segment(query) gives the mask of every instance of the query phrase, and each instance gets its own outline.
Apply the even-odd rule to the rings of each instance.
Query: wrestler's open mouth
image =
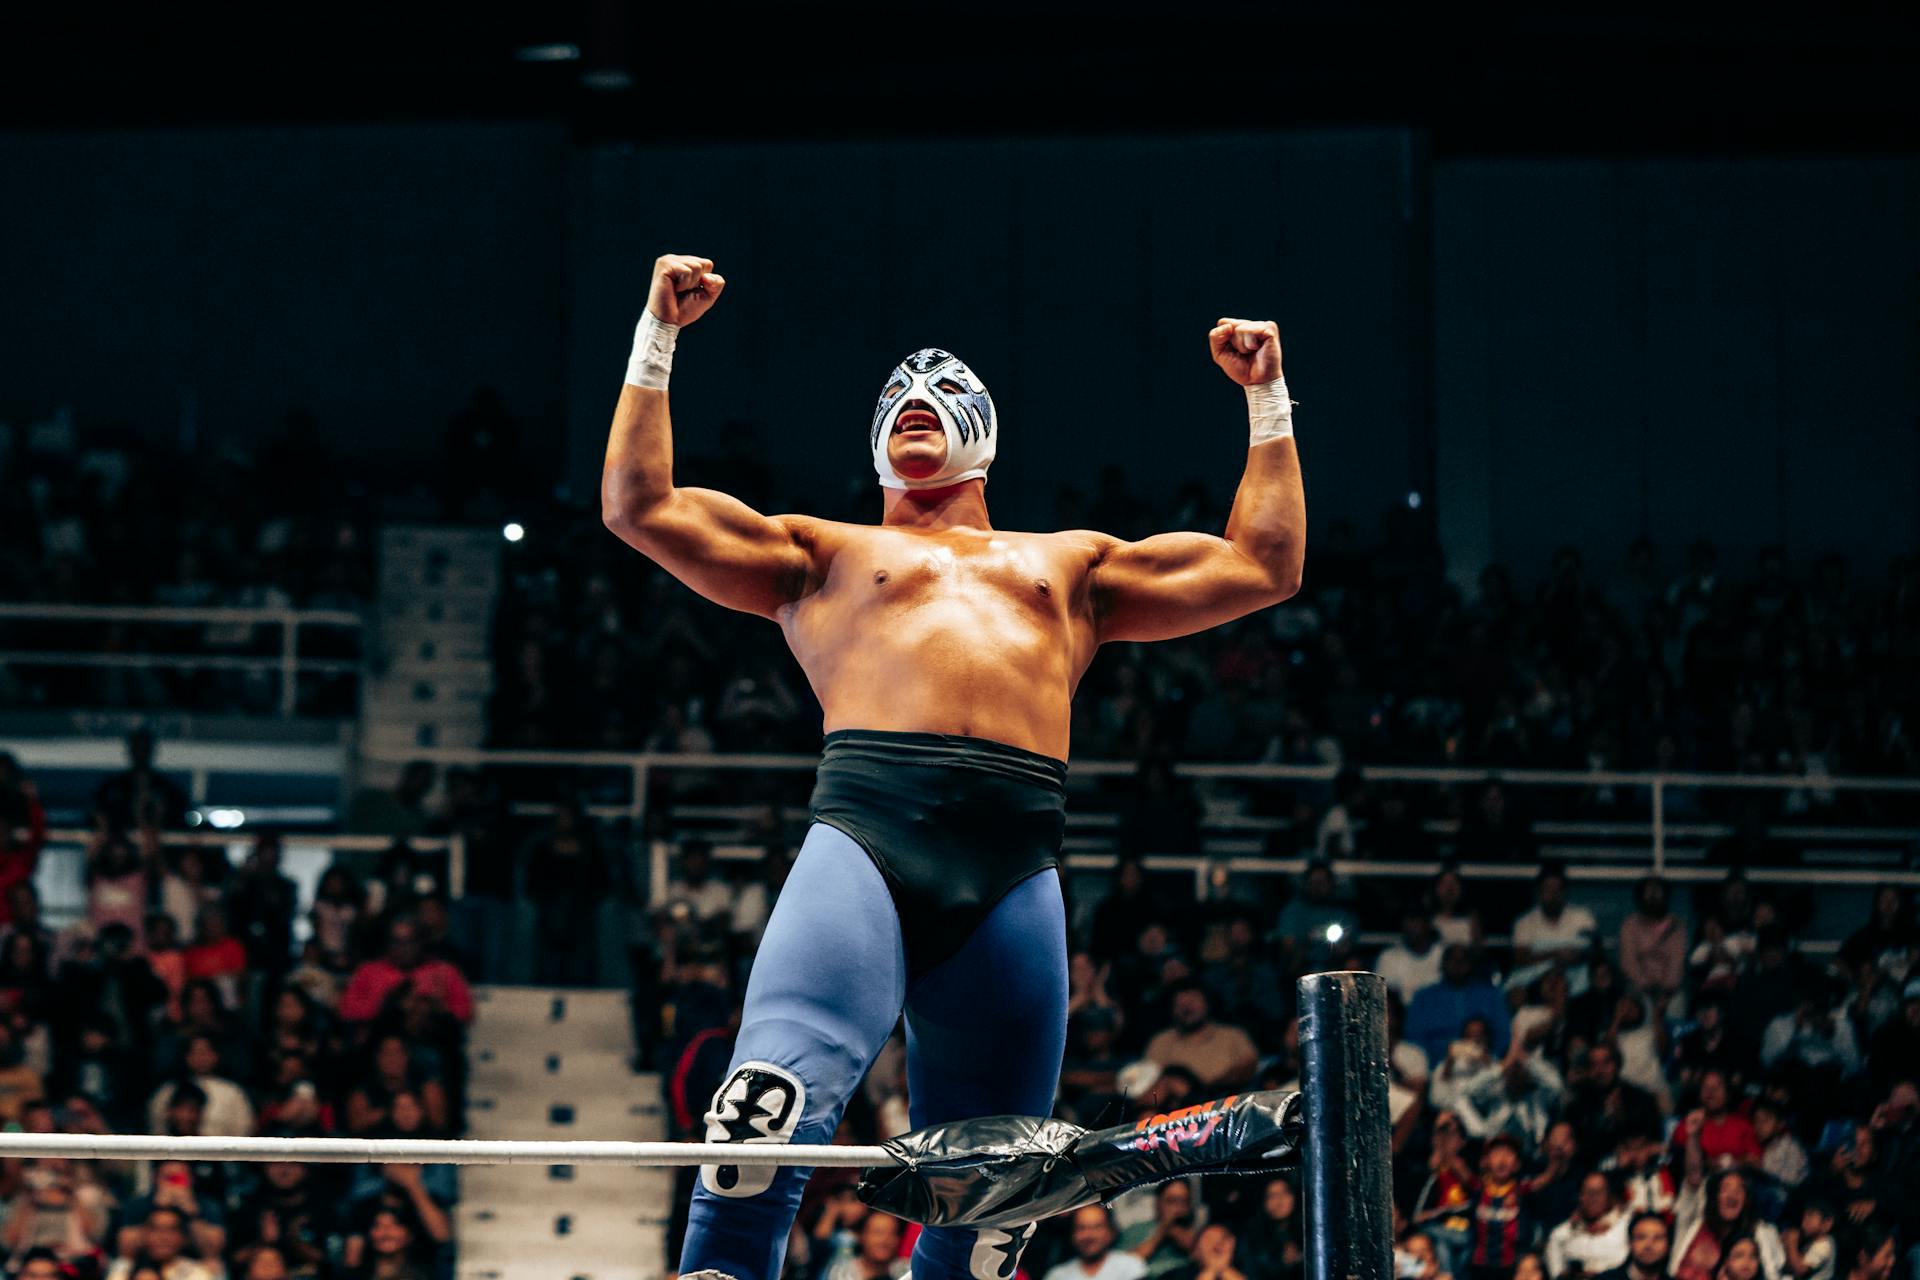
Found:
[[[930,409],[908,405],[896,419],[893,434],[899,434],[917,432],[936,432],[941,429],[939,419]]]

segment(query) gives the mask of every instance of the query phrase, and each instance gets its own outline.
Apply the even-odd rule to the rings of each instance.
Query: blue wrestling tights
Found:
[[[982,1115],[1051,1113],[1064,1048],[1067,993],[1065,918],[1058,874],[1051,870],[1035,873],[1007,892],[955,953],[910,983],[900,925],[885,880],[859,844],[833,826],[813,824],[773,911],[750,976],[732,1066],[708,1113],[708,1139],[830,1143],[846,1103],[905,1010],[911,1119],[915,1127]],[[703,1167],[691,1204],[680,1275],[711,1271],[742,1280],[773,1280],[780,1275],[790,1229],[810,1168],[763,1169]],[[1011,1280],[1032,1226],[1017,1231],[928,1228],[920,1233],[911,1259],[913,1280]]]

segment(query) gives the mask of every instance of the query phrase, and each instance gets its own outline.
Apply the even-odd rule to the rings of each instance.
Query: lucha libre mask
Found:
[[[995,455],[997,425],[993,403],[980,379],[958,358],[943,350],[928,348],[915,353],[897,366],[884,386],[875,412],[870,440],[876,472],[883,488],[926,489],[948,486],[970,478],[984,478]],[[921,479],[908,479],[895,474],[887,455],[887,445],[902,407],[915,399],[928,405],[941,423],[949,446],[945,462],[934,475]]]

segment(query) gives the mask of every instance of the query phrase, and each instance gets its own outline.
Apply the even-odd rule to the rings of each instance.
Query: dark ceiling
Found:
[[[783,8],[775,18],[708,2],[671,7],[596,0],[441,9],[287,3],[240,8],[153,4],[140,8],[18,0],[0,7],[0,127],[42,129],[457,119],[550,119],[593,139],[755,138],[1206,131],[1348,125],[1412,125],[1429,131],[1438,152],[1915,151],[1920,111],[1920,7],[1908,2],[1856,17],[1804,8],[1792,20],[1718,16],[1534,13],[1503,5],[1429,6],[1415,13],[1332,4],[976,4],[961,18],[900,6]],[[551,43],[579,48],[575,61],[524,62],[518,51]]]

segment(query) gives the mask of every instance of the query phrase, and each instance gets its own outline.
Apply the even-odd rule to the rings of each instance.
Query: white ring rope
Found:
[[[789,1166],[857,1168],[894,1165],[899,1163],[880,1146],[673,1142],[460,1140],[173,1136],[0,1133],[0,1158],[128,1159],[369,1164],[554,1165],[682,1166],[707,1164],[746,1167]]]

